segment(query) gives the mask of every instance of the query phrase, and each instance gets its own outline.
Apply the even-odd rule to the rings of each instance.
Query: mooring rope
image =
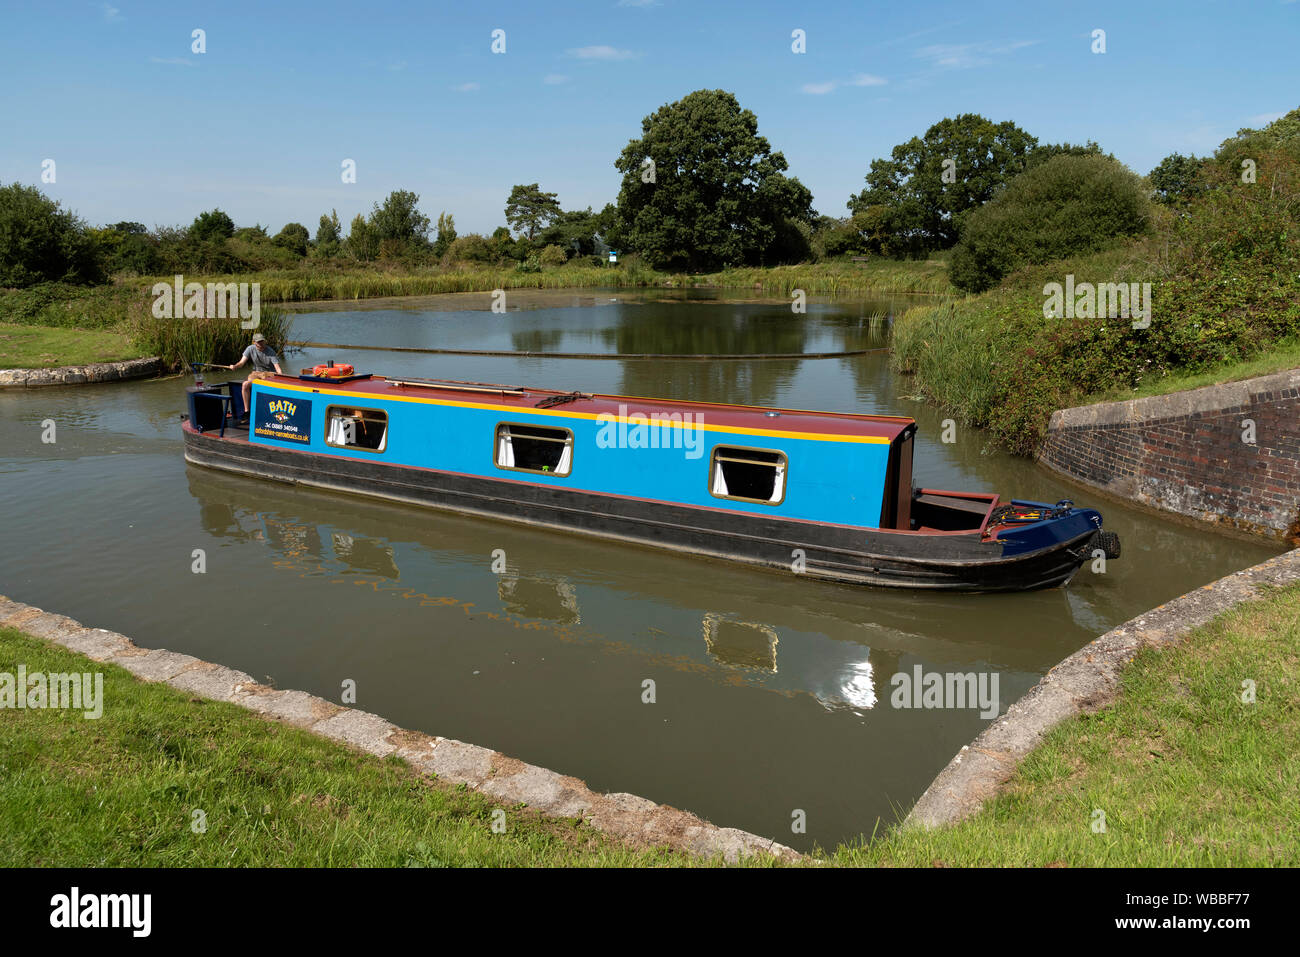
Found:
[[[597,360],[755,360],[824,359],[860,356],[888,352],[888,347],[847,351],[807,353],[715,354],[612,353],[566,353],[519,351],[467,350],[371,345],[355,345],[306,341],[287,342],[285,346],[339,350],[359,350],[473,356]]]

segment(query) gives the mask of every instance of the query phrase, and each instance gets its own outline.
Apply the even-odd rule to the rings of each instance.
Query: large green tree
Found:
[[[72,212],[61,209],[58,202],[50,199],[36,189],[16,183],[0,188],[0,286],[25,287],[44,281],[95,282],[103,278],[97,244],[83,222]]]
[[[542,191],[538,183],[527,185],[515,185],[508,197],[505,212],[507,223],[518,233],[526,234],[530,243],[538,231],[559,219],[563,214],[556,194]]]
[[[418,210],[419,196],[413,192],[400,190],[391,192],[382,205],[375,203],[370,218],[370,223],[378,243],[387,240],[413,245],[425,245],[431,224],[429,218]]]
[[[788,221],[812,222],[811,193],[798,180],[784,176],[789,164],[757,131],[757,119],[751,111],[742,109],[734,94],[721,90],[699,90],[663,107],[642,120],[642,136],[628,143],[615,165],[624,174],[617,204],[623,240],[656,268],[708,269],[730,264],[768,262]]]
[[[847,205],[853,213],[864,213],[888,234],[887,253],[921,255],[931,250],[948,248],[956,243],[965,214],[987,202],[1003,184],[1029,167],[1039,141],[1010,121],[995,123],[980,115],[970,113],[944,119],[930,127],[925,134],[893,147],[890,159],[874,159],[866,176],[867,188],[850,198]]]

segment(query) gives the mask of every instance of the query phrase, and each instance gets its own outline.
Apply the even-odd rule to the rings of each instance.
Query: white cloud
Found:
[[[567,83],[571,79],[569,76],[561,74],[548,74],[543,79],[543,83],[547,85],[559,85]]]
[[[405,70],[408,64],[406,60],[399,60],[389,65],[388,68],[390,71],[397,72]]]
[[[879,86],[884,85],[888,82],[885,78],[870,74],[860,73],[854,75],[851,79],[843,83],[837,80],[818,83],[806,83],[801,88],[803,93],[813,95],[825,95],[832,92],[842,85],[865,87]]]
[[[197,65],[197,61],[191,58],[179,57],[162,58],[158,57],[149,57],[150,61],[157,64],[189,66],[191,67]]]
[[[629,50],[620,50],[607,45],[595,45],[585,47],[566,50],[567,55],[580,59],[613,61],[631,59],[639,54]]]
[[[976,44],[942,44],[923,47],[914,54],[917,58],[929,60],[932,66],[945,69],[960,69],[991,64],[992,60],[976,52]]]
[[[472,81],[453,86],[452,89],[458,92],[472,92],[480,89],[480,84]]]
[[[125,19],[121,15],[120,9],[113,6],[106,2],[99,4],[105,22],[120,22]]]
[[[914,55],[918,58],[930,61],[930,65],[937,69],[965,69],[990,65],[994,57],[1008,54],[1016,50],[1035,45],[1041,41],[1033,40],[1004,43],[985,42],[961,44],[935,44],[918,49]]]

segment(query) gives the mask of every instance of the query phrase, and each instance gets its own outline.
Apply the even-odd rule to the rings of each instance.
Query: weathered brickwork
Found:
[[[1300,369],[1264,377],[1163,396],[1063,410],[1053,414],[1039,461],[1071,478],[1145,505],[1279,539],[1293,539],[1300,530]]]

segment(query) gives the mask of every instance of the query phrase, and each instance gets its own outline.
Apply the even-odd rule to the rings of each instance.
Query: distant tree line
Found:
[[[1242,130],[1209,159],[1170,154],[1143,181],[1092,142],[1045,144],[1010,121],[997,123],[971,112],[942,120],[869,164],[865,188],[848,198],[846,218],[816,215],[810,191],[788,172],[788,161],[759,134],[756,116],[724,90],[697,90],[643,118],[640,137],[631,140],[613,163],[623,176],[617,200],[601,209],[564,210],[557,195],[535,183],[514,185],[504,202],[504,224],[489,234],[458,234],[452,213],[443,210],[431,221],[415,192],[396,190],[344,227],[336,209],[321,215],[314,236],[302,223],[290,222],[273,235],[261,224],[239,227],[221,208],[201,212],[189,226],[147,228],[136,221],[91,227],[34,188],[16,184],[0,187],[0,285],[16,288],[49,281],[93,284],[113,275],[217,274],[295,267],[306,264],[386,263],[418,268],[455,264],[513,264],[525,271],[577,261],[600,262],[610,249],[637,254],[654,269],[696,271],[853,257],[923,257],[951,249],[953,282],[970,291],[988,287],[1021,263],[1077,252],[1148,228],[1151,200],[1176,210],[1237,170],[1247,153],[1298,142],[1300,109],[1261,130]]]

